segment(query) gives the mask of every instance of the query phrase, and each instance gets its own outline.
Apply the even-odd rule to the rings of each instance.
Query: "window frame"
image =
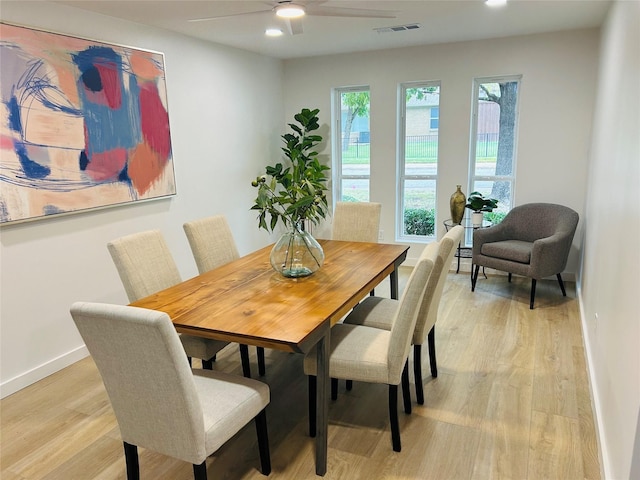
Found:
[[[369,160],[369,175],[343,175],[342,170],[342,106],[341,97],[342,93],[369,91],[369,124],[371,117],[371,90],[369,85],[356,85],[358,86],[340,87],[336,87],[332,89],[332,130],[331,134],[332,140],[332,155],[333,185],[332,194],[335,202],[342,201],[342,184],[344,179],[364,180],[368,180],[368,198],[371,199],[371,157]]]
[[[436,166],[436,173],[432,175],[405,175],[406,155],[406,130],[407,108],[406,93],[408,89],[423,87],[438,87],[438,95],[442,94],[442,82],[438,80],[430,80],[428,81],[421,81],[403,82],[398,85],[398,123],[397,132],[396,191],[396,211],[395,240],[399,242],[422,243],[428,243],[435,240],[437,235],[437,202],[434,212],[434,234],[429,236],[404,234],[404,203],[405,185],[407,180],[433,180],[435,184],[435,196],[437,200],[438,180],[438,170],[440,143],[438,143]],[[429,130],[439,132],[441,105],[438,101],[438,129],[431,128],[431,112],[428,119]]]

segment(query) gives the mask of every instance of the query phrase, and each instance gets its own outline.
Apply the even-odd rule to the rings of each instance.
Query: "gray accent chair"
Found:
[[[434,243],[426,247],[412,272],[407,284],[392,316],[392,329],[386,330],[367,326],[339,323],[331,327],[329,345],[329,374],[331,378],[350,380],[389,385],[389,413],[391,428],[392,446],[394,451],[401,451],[401,446],[397,406],[398,385],[402,383],[403,396],[405,413],[411,413],[411,404],[409,388],[408,357],[420,303],[437,258],[438,245]],[[317,353],[315,347],[305,356],[303,368],[309,379],[309,430],[312,437],[316,435],[316,425]]]
[[[413,335],[412,342],[414,346],[414,377],[418,404],[424,404],[424,399],[422,369],[422,345],[427,341],[430,361],[430,368],[432,377],[437,377],[437,368],[435,342],[435,327],[438,317],[438,313],[443,291],[456,248],[462,239],[465,229],[459,225],[452,228],[438,243],[438,256],[420,303],[420,307]],[[391,330],[394,317],[393,314],[397,308],[398,300],[378,297],[369,297],[354,308],[344,321],[344,323],[368,326],[387,330]]]
[[[253,419],[256,425],[262,473],[268,476],[271,469],[265,408],[270,400],[269,386],[261,382],[222,372],[206,370],[191,370],[172,322],[166,313],[134,307],[96,303],[76,302],[71,306],[71,315],[100,373],[117,420],[124,445],[127,476],[128,480],[139,479],[138,446],[193,464],[194,479],[201,480],[207,479],[206,458],[216,451]]]
[[[487,267],[506,272],[510,282],[512,273],[532,278],[529,308],[533,310],[537,280],[556,274],[563,296],[567,296],[561,274],[565,268],[579,218],[579,214],[570,208],[561,205],[546,203],[531,203],[515,207],[508,213],[500,224],[484,229],[475,229],[473,235],[472,261],[474,266],[472,281],[472,292],[475,290],[479,267]]]
[[[159,230],[151,230],[128,235],[108,242],[107,246],[120,277],[130,303],[177,284],[182,280],[176,264],[163,236]],[[200,337],[191,335],[181,334],[180,339],[190,363],[192,357],[202,359],[203,368],[211,370],[216,355],[221,349],[228,345],[228,342]]]
[[[224,215],[216,215],[184,223],[183,228],[187,238],[200,274],[204,273],[219,267],[239,258],[239,253],[230,228]],[[250,370],[248,347],[240,343],[241,357],[243,372],[246,377],[251,377]],[[263,347],[257,347],[258,368],[260,377],[265,374],[265,356]]]

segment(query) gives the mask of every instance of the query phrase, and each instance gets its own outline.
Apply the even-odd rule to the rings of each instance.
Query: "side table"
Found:
[[[490,221],[484,219],[482,225],[478,226],[472,224],[471,216],[463,218],[460,224],[455,223],[450,219],[445,220],[443,223],[447,232],[455,226],[460,225],[464,227],[465,233],[463,240],[457,247],[457,251],[454,255],[457,259],[457,266],[456,273],[459,273],[460,265],[460,258],[472,258],[472,247],[463,247],[462,244],[466,238],[466,232],[469,230],[474,230],[480,228],[487,228],[493,225]],[[473,262],[470,269],[473,273]],[[470,277],[474,276],[472,272]],[[483,269],[483,274],[486,276]]]

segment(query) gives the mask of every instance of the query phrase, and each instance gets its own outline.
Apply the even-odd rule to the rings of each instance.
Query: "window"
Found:
[[[370,169],[370,129],[369,125],[370,99],[369,87],[334,89],[334,104],[333,108],[334,128],[333,137],[334,177],[334,198],[344,201],[369,201]]]
[[[498,199],[498,209],[484,215],[486,219],[498,223],[513,206],[513,194],[515,179],[515,169],[518,111],[518,100],[521,76],[474,79],[474,106],[470,148],[470,181],[468,193],[476,190],[486,196]],[[470,243],[471,239],[468,231],[466,242]]]
[[[438,161],[438,137],[440,82],[422,82],[420,83],[400,84],[400,116],[398,158],[398,174],[399,182],[398,195],[397,240],[422,241],[435,237],[436,186]]]

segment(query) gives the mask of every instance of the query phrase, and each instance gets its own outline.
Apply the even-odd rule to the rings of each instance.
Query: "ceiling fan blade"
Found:
[[[254,15],[267,13],[273,11],[270,7],[269,9],[254,11],[238,13],[230,14],[215,16],[200,18],[193,19],[189,19],[188,22],[200,22],[213,20],[229,18],[241,16]]]
[[[287,25],[289,32],[291,35],[295,35],[302,34],[303,32],[302,18],[290,18],[292,19],[287,19]]]
[[[348,8],[334,7],[325,7],[309,4],[305,7],[307,15],[322,16],[349,17],[376,18],[396,18],[397,11],[389,11],[369,9]]]

